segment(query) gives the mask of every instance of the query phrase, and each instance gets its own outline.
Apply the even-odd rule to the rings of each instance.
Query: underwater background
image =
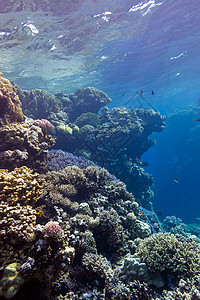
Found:
[[[102,90],[108,94],[112,101],[109,107],[122,106],[128,101],[128,107],[132,108],[143,105],[150,108],[146,102],[138,103],[137,94],[142,89],[146,98],[155,109],[168,116],[176,109],[197,103],[200,96],[199,91],[200,62],[199,51],[199,20],[200,6],[198,1],[169,1],[96,1],[54,1],[50,2],[32,1],[2,1],[0,2],[1,20],[0,45],[0,68],[4,75],[23,89],[43,89],[53,93],[57,92],[72,93],[79,88],[93,86]],[[199,161],[197,157],[199,150],[199,125],[196,121],[199,117],[198,111],[187,123],[186,116],[178,121],[179,132],[173,130],[177,121],[166,120],[167,126],[165,131],[160,135],[156,135],[157,144],[147,155],[150,166],[146,170],[155,177],[155,194],[154,207],[165,215],[174,214],[184,219],[185,222],[194,222],[198,216],[199,206]],[[179,185],[173,182],[173,177],[179,177]]]
[[[0,0],[0,236],[0,299],[40,299],[44,300],[83,299],[138,299],[142,300],[183,299],[200,300],[200,272],[199,268],[200,216],[200,57],[199,52],[200,30],[200,3],[196,0],[148,0],[144,1],[124,0],[58,0]]]

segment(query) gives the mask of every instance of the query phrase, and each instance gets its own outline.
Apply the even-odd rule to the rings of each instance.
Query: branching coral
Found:
[[[182,278],[193,278],[193,276],[199,274],[200,270],[200,250],[198,246],[190,240],[188,240],[180,236],[176,236],[172,234],[166,233],[158,233],[154,234],[140,242],[140,243],[136,251],[136,253],[147,266],[149,271],[172,272],[178,276]]]
[[[0,115],[1,121],[1,125],[12,123],[21,122],[23,122],[25,118],[22,112],[21,107],[21,103],[18,97],[13,88],[13,86],[8,79],[3,78],[2,73],[0,73],[0,100],[1,110]]]
[[[100,217],[100,222],[98,226],[94,228],[94,235],[96,239],[98,248],[99,250],[100,251],[104,253],[110,251],[111,253],[117,250],[123,243],[125,239],[126,235],[125,231],[121,224],[120,225],[120,220],[118,215],[116,211],[113,209],[110,210],[101,212]],[[104,241],[104,243],[101,242]]]
[[[93,273],[96,273],[99,277],[99,279],[108,281],[112,278],[113,274],[113,271],[110,264],[106,258],[101,255],[96,254],[92,253],[86,253],[83,257],[82,261],[82,265],[89,271]]]
[[[6,201],[12,205],[16,205],[16,203],[20,203],[24,205],[34,205],[37,201],[42,192],[44,179],[39,178],[39,173],[35,173],[30,169],[24,166],[20,168],[15,168],[13,172],[8,172],[8,170],[0,170],[0,200]]]
[[[195,286],[195,280],[192,281],[186,280],[181,279],[179,282],[177,287],[172,291],[164,291],[160,299],[163,300],[167,299],[172,300],[178,299],[185,300],[196,300],[200,299],[200,292],[199,288]]]

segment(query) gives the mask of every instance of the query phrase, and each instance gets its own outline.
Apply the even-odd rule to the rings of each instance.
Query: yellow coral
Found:
[[[150,236],[141,241],[136,251],[136,253],[147,266],[149,270],[154,272],[158,271],[163,272],[167,270],[168,272],[170,271],[175,274],[179,277],[186,278],[193,278],[194,275],[200,275],[200,249],[198,245],[180,236],[176,236],[172,234],[168,233],[158,233]]]
[[[8,202],[12,205],[16,203],[20,203],[24,205],[28,204],[33,206],[37,201],[42,192],[44,180],[39,178],[39,173],[33,173],[33,171],[24,165],[23,167],[19,168],[15,168],[13,172],[8,172],[8,170],[0,170],[0,199]]]
[[[65,134],[67,133],[71,135],[72,135],[73,131],[73,130],[70,126],[62,124],[63,125],[59,125],[57,128],[58,130]]]
[[[73,132],[79,132],[79,127],[78,126],[74,126],[73,128]]]
[[[31,241],[34,239],[35,235],[34,231],[36,224],[36,219],[37,211],[30,206],[29,205],[23,206],[21,206],[18,202],[16,206],[12,206],[5,202],[1,201],[0,206],[0,237],[1,241],[5,241],[5,242],[9,241],[11,244],[15,244],[19,243],[23,241]]]
[[[24,279],[21,276],[17,270],[17,269],[20,265],[16,263],[11,263],[13,264],[8,265],[4,270],[3,276],[0,282],[0,296],[4,296],[7,299],[11,299],[18,291],[23,284],[24,283]]]

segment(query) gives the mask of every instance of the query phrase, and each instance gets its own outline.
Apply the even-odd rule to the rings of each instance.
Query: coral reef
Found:
[[[103,92],[93,87],[88,87],[86,88],[82,88],[77,90],[74,94],[66,95],[61,93],[57,93],[55,96],[62,101],[64,107],[64,111],[66,111],[67,112],[69,116],[69,120],[72,122],[76,120],[76,118],[80,116],[81,114],[90,112],[93,113],[98,113],[99,110],[106,105],[111,102],[111,99]]]
[[[34,239],[35,235],[34,231],[36,224],[36,217],[37,213],[35,209],[28,205],[22,206],[18,203],[15,205],[10,205],[5,202],[1,201],[0,208],[1,219],[0,222],[0,233],[1,241],[5,243],[8,242],[12,244],[14,244],[18,243],[22,241],[31,241]]]
[[[147,282],[149,279],[149,277],[146,264],[145,263],[141,263],[141,260],[138,258],[133,257],[135,256],[130,256],[130,255],[126,257],[125,256],[123,268],[121,270],[120,276],[123,281],[128,282],[132,282],[137,279],[138,280]]]
[[[152,177],[144,171],[145,162],[140,162],[141,155],[155,143],[147,138],[153,132],[160,132],[164,126],[164,117],[152,110],[137,109],[133,111],[123,108],[104,109],[98,114],[98,110],[110,102],[106,94],[94,88],[79,89],[75,94],[67,95],[60,93],[54,95],[38,90],[29,92],[21,90],[6,80],[0,79],[0,100],[4,101],[5,107],[0,128],[0,224],[0,296],[4,299],[42,299],[47,300],[86,299],[123,300],[127,299],[150,300],[177,299],[199,299],[200,289],[200,252],[198,244],[187,236],[187,227],[182,231],[185,236],[163,233],[162,225],[153,211],[149,200],[153,194],[150,188],[153,182]],[[54,144],[54,140],[47,132],[55,129],[61,147],[83,155],[78,156],[59,150],[46,151]],[[179,219],[167,217],[163,224],[164,229],[173,232],[182,232],[177,229],[183,225]],[[20,102],[16,92],[21,100],[26,114],[36,120],[17,119],[21,114]],[[128,191],[125,184],[107,171],[104,166],[127,183]],[[151,210],[141,207],[136,200]],[[134,197],[129,191],[134,191]]]
[[[139,245],[136,251],[136,255],[142,259],[140,260],[147,265],[148,270],[155,272],[159,272],[164,273],[166,272],[175,274],[177,277],[186,278],[192,278],[200,272],[200,266],[199,268],[200,258],[200,250],[198,246],[191,240],[186,239],[181,236],[176,236],[172,234],[166,233],[159,233],[151,235],[150,237],[144,239]]]
[[[172,300],[176,299],[193,300],[200,299],[200,290],[195,286],[194,281],[190,282],[189,280],[185,280],[181,279],[179,282],[177,287],[172,291],[164,291],[162,294],[161,300],[167,299]]]
[[[107,259],[101,255],[90,253],[85,253],[82,260],[82,265],[89,271],[97,274],[100,280],[109,281],[113,276],[113,271]]]
[[[152,176],[145,172],[143,167],[149,165],[145,162],[138,165],[137,160],[156,142],[147,138],[153,132],[160,132],[165,126],[165,117],[156,112],[151,109],[137,109],[133,111],[124,107],[108,109],[104,107],[112,100],[106,94],[99,90],[88,86],[88,88],[80,89],[73,94],[68,95],[61,93],[57,93],[53,96],[44,91],[44,92],[36,90],[31,92],[23,91],[18,88],[16,90],[23,104],[24,110],[27,116],[38,118],[47,118],[56,127],[57,143],[57,147],[75,154],[80,155],[95,162],[102,167],[106,168],[113,174],[126,183],[129,191],[132,192],[139,203],[146,208],[151,209],[151,205],[150,201],[153,196],[150,186],[154,183]],[[38,103],[44,103],[43,109],[39,110],[37,107]],[[59,113],[56,107],[59,106]],[[102,107],[104,108],[98,113]]]
[[[24,283],[24,279],[22,278],[17,269],[18,267],[19,269],[19,264],[15,263],[11,263],[13,264],[8,265],[4,270],[3,276],[0,282],[0,296],[4,296],[7,299],[13,298],[23,284]]]
[[[151,110],[146,110],[142,109],[134,111],[129,110],[124,107],[111,109],[103,108],[100,114],[96,114],[96,119],[94,113],[85,113],[77,118],[74,123],[69,123],[63,126],[62,135],[59,126],[57,128],[57,143],[58,147],[85,157],[108,169],[112,173],[125,182],[129,191],[133,192],[137,200],[142,205],[150,209],[151,205],[149,202],[153,195],[150,187],[153,183],[153,177],[144,171],[142,161],[140,166],[136,161],[155,143],[147,138],[154,131],[159,132],[165,127],[164,118],[158,113]],[[73,129],[76,124],[79,130],[74,131]],[[69,129],[65,132],[64,128],[69,128]]]
[[[3,125],[12,123],[23,122],[25,118],[22,112],[21,107],[21,103],[18,96],[15,92],[13,86],[9,80],[4,78],[2,73],[0,73],[0,98],[1,110],[0,117],[1,119],[0,124]]]
[[[33,173],[33,171],[24,165],[23,167],[19,168],[15,168],[12,172],[8,172],[8,170],[0,170],[0,200],[7,201],[10,205],[14,205],[18,203],[25,205],[35,205],[39,197],[42,193],[43,185],[44,180],[40,178],[38,173]]]
[[[49,118],[50,114],[53,113],[58,113],[61,108],[62,110],[62,104],[60,100],[46,91],[40,90],[38,89],[30,91],[20,89],[18,86],[14,86],[14,88],[20,99],[24,113],[26,116],[34,119],[44,119]]]
[[[24,165],[31,166],[39,164],[43,161],[48,149],[55,144],[55,139],[46,133],[48,129],[53,129],[52,125],[46,120],[36,120],[27,122],[5,125],[0,128],[0,167],[3,168],[13,169],[15,167],[19,167]]]

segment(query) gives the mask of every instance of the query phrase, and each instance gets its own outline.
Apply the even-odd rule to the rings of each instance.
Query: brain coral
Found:
[[[25,166],[24,166],[20,168],[15,168],[13,172],[8,172],[8,170],[0,170],[0,200],[7,201],[9,204],[14,205],[17,203],[20,203],[24,205],[28,204],[33,206],[37,201],[42,192],[43,184],[43,180],[39,178],[39,173],[33,173],[33,171]]]
[[[7,124],[15,122],[21,122],[25,119],[21,109],[21,103],[18,96],[17,95],[14,90],[12,85],[8,79],[3,78],[2,73],[0,73],[0,95],[1,113],[0,111],[1,124]]]
[[[191,278],[195,275],[199,274],[200,270],[200,250],[198,246],[189,240],[186,239],[181,236],[176,236],[172,234],[168,233],[158,233],[154,234],[140,242],[140,243],[136,251],[136,253],[147,266],[150,271],[172,272],[179,277],[186,278]]]

